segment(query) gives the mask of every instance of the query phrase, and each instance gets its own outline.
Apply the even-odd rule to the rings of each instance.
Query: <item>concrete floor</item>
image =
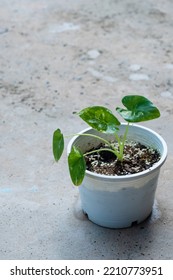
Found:
[[[173,0],[144,1],[132,0],[64,0],[24,0],[0,0],[0,129],[1,134],[0,147],[0,259],[173,259],[173,193],[172,189],[173,173],[173,143],[172,138],[173,116],[173,17]],[[78,132],[87,126],[73,113],[89,105],[104,105],[113,110],[120,102],[122,96],[130,93],[138,93],[150,98],[160,109],[162,118],[143,124],[162,134],[168,145],[169,153],[167,161],[162,168],[152,215],[148,220],[141,224],[128,229],[113,230],[100,227],[88,221],[81,211],[77,188],[72,186],[67,169],[66,157],[64,156],[59,165],[54,162],[51,149],[52,133],[58,126],[67,134]]]

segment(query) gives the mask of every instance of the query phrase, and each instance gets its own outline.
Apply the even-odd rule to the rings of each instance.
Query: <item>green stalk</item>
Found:
[[[128,131],[129,127],[129,123],[128,121],[125,131],[125,133],[124,133],[122,141],[120,143],[120,148],[119,146],[120,150],[120,156],[122,162],[123,160],[124,148],[125,142],[127,138]]]
[[[93,150],[92,152],[88,152],[91,153],[97,152],[101,151],[106,150],[115,154],[119,160],[121,160],[120,155],[120,154],[117,149],[114,149],[116,148],[112,145],[111,144],[111,143],[103,138],[96,135],[89,134],[85,134],[86,133],[82,134],[78,134],[81,135],[93,137],[102,141],[106,143],[110,148],[111,149],[105,149],[107,148],[103,149],[105,148],[97,150]]]

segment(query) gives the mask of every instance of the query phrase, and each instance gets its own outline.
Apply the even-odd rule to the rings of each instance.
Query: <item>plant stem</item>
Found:
[[[124,133],[122,141],[120,140],[119,148],[120,150],[120,157],[121,159],[119,160],[123,161],[124,148],[125,142],[127,138],[128,131],[129,127],[129,123],[128,121],[125,131],[125,133]]]

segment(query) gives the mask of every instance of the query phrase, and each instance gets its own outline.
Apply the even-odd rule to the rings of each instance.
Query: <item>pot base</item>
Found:
[[[124,222],[121,220],[117,221],[119,220],[113,221],[103,221],[105,222],[101,221],[95,220],[96,219],[90,216],[82,209],[84,214],[88,219],[90,221],[99,226],[111,229],[120,229],[133,227],[143,222],[149,218],[152,214],[152,211],[144,218],[142,220],[138,220],[132,221]]]

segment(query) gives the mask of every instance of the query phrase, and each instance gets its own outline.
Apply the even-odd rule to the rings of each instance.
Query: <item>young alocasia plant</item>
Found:
[[[91,153],[105,151],[105,150],[111,152],[115,154],[119,161],[123,161],[123,156],[124,146],[127,138],[129,125],[131,123],[146,121],[154,119],[160,117],[160,113],[158,109],[151,101],[144,97],[139,95],[130,95],[123,97],[122,102],[125,108],[116,107],[116,110],[127,123],[125,132],[123,136],[119,136],[118,133],[119,127],[121,123],[113,113],[108,109],[102,106],[96,106],[88,107],[80,111],[78,114],[86,123],[94,129],[102,133],[109,134],[113,134],[118,144],[118,149],[110,142],[101,137],[94,135],[85,133],[81,136],[89,136],[94,137],[101,140],[102,143],[106,143],[107,148],[103,148],[95,150],[91,152],[87,152],[83,154],[77,147],[73,146],[68,158],[69,171],[73,184],[77,186],[81,184],[84,178],[86,169],[85,156]],[[64,149],[64,137],[60,129],[57,129],[53,135],[53,154],[56,161],[60,159]]]

